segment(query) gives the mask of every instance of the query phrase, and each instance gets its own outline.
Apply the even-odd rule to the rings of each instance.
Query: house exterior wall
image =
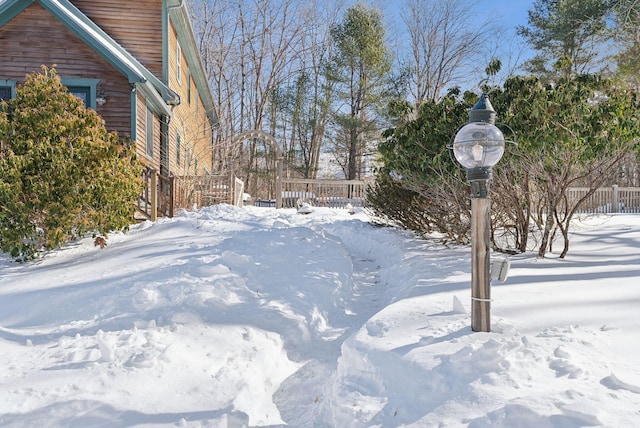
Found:
[[[181,103],[174,110],[169,129],[169,158],[171,169],[175,175],[199,175],[212,171],[212,132],[210,122],[205,110],[201,95],[196,86],[190,72],[192,65],[187,62],[183,49],[178,47],[178,39],[175,28],[170,21],[168,31],[168,53],[169,87],[181,97]],[[178,134],[180,141],[178,145]]]
[[[171,14],[166,10],[167,0],[71,0],[75,6],[133,56],[148,70],[180,97],[180,104],[172,107],[170,116],[165,116],[168,112],[157,111],[153,112],[153,149],[150,154],[147,145],[147,101],[144,97],[148,90],[148,84],[143,88],[130,84],[127,77],[35,0],[0,28],[0,82],[23,84],[26,75],[40,70],[42,65],[54,67],[63,81],[85,79],[93,82],[95,94],[105,94],[106,104],[90,104],[104,120],[107,130],[118,132],[120,138],[133,140],[138,156],[146,165],[163,174],[184,175],[199,175],[212,171],[212,132],[209,114],[205,106],[211,104],[210,92],[202,76],[197,50],[191,34],[177,34],[177,29],[188,33],[191,24],[185,22],[181,3],[173,4]],[[178,39],[185,44],[187,48],[178,49]],[[191,70],[195,70],[196,81],[191,76]],[[181,20],[175,25],[171,20],[175,18]]]
[[[157,113],[152,111],[153,115],[153,121],[152,125],[153,133],[153,146],[151,154],[147,148],[147,134],[148,104],[144,97],[140,94],[136,94],[136,131],[137,137],[135,142],[138,158],[148,167],[157,171],[160,171],[160,154],[161,126],[160,117]]]
[[[189,64],[182,48],[178,51],[178,37],[175,26],[168,20],[166,43],[167,52],[163,55],[162,0],[142,0],[133,2],[120,0],[73,0],[74,5],[98,25],[145,66],[180,96],[181,104],[175,107],[164,136],[167,140],[169,171],[175,175],[198,175],[212,170],[212,130],[201,96],[190,74],[190,69],[196,65]],[[147,103],[137,94],[136,108],[137,112],[136,134],[138,153],[148,166],[158,170],[160,159],[160,137],[163,129],[160,125],[161,117],[156,115],[157,125],[154,129],[158,147],[153,151],[153,159],[146,154],[145,112]],[[163,66],[163,58],[167,59],[167,64]],[[178,55],[180,55],[180,67],[178,67]],[[164,77],[163,70],[168,74]]]
[[[110,131],[116,131],[122,139],[131,137],[131,116],[130,112],[131,98],[131,87],[126,78],[47,11],[35,2],[9,22],[0,28],[0,80],[11,80],[20,84],[24,83],[26,75],[41,70],[41,65],[54,67],[61,78],[86,79],[98,79],[97,91],[104,90],[108,101],[102,106],[96,105],[96,112],[105,120],[106,128]]]
[[[162,79],[162,0],[72,0],[73,4],[131,54],[143,65],[156,76]]]

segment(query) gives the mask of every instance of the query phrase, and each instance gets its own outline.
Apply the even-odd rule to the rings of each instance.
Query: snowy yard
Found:
[[[492,285],[492,333],[473,333],[470,328],[470,250],[417,239],[408,232],[373,226],[363,212],[351,216],[344,210],[316,209],[306,216],[289,209],[239,208],[223,205],[135,226],[128,234],[114,234],[103,251],[87,239],[54,252],[33,263],[17,264],[0,255],[0,427],[232,427],[255,426],[329,427],[640,427],[640,215],[596,216],[576,225],[567,259],[537,259],[531,254],[514,257],[508,281]]]

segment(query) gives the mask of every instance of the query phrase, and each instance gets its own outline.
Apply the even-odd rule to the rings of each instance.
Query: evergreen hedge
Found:
[[[116,133],[107,132],[103,121],[95,111],[85,108],[83,101],[69,93],[54,70],[43,66],[42,71],[28,75],[25,84],[16,89],[16,97],[0,104],[0,249],[19,261],[33,259],[43,249],[51,249],[91,233],[95,236],[105,236],[113,230],[126,230],[133,220],[134,202],[143,187],[141,178],[142,166],[136,159],[133,148],[122,145]]]

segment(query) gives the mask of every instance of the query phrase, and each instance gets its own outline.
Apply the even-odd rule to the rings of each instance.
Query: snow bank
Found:
[[[114,234],[102,251],[88,239],[50,253],[36,263],[18,264],[0,256],[0,426],[188,426],[197,427],[288,426],[301,427],[530,427],[635,426],[640,424],[640,345],[635,337],[639,328],[640,217],[623,215],[591,218],[575,230],[568,259],[537,259],[529,255],[514,257],[508,282],[493,285],[493,332],[470,332],[469,249],[420,240],[407,232],[371,225],[365,213],[315,208],[305,216],[293,210],[238,208],[222,205],[134,226],[129,234]]]

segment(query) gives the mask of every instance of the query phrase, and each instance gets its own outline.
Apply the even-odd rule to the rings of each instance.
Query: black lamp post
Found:
[[[501,158],[504,152],[505,140],[501,131],[494,125],[496,114],[486,94],[482,95],[469,113],[469,123],[460,129],[454,139],[453,148],[454,154],[459,163],[467,169],[467,178],[471,186],[471,224],[472,246],[472,270],[471,274],[472,298],[471,326],[473,331],[490,332],[490,254],[489,250],[490,230],[490,201],[488,197],[488,182],[492,177],[492,168]]]

